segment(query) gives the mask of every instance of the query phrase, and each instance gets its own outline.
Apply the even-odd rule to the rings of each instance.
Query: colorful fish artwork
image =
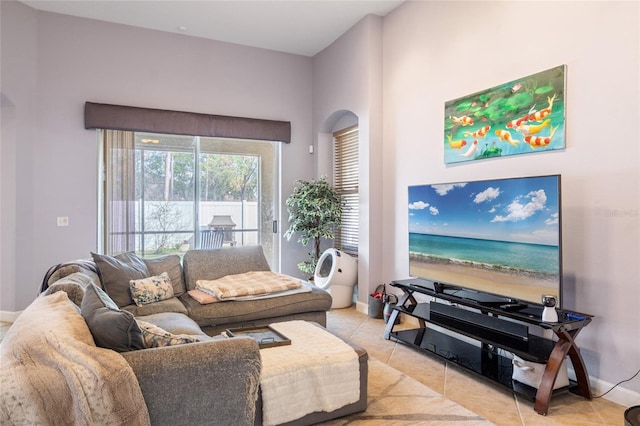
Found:
[[[548,98],[548,107],[540,111],[538,111],[532,114],[528,117],[528,121],[531,122],[531,121],[542,122],[544,118],[545,118],[551,114],[554,100],[555,100],[556,95],[554,94],[553,96]]]
[[[445,103],[444,126],[444,159],[446,163],[463,162],[495,157],[499,157],[551,150],[565,149],[565,120],[566,66],[562,65],[476,93],[449,101]]]
[[[465,153],[461,154],[464,157],[469,158],[473,156],[476,152],[478,147],[478,140],[474,140],[474,142],[473,143]]]
[[[558,127],[552,127],[551,130],[550,135],[546,137],[529,135],[525,136],[524,140],[531,148],[535,149],[541,147],[545,147],[549,145]]]
[[[485,126],[480,129],[474,132],[466,132],[465,131],[464,136],[468,137],[470,136],[476,138],[482,138],[486,137],[487,134],[491,127],[492,126]]]
[[[519,133],[527,135],[532,135],[537,134],[542,130],[550,125],[551,121],[550,119],[546,119],[542,124],[538,125],[519,125],[516,129]]]
[[[505,127],[510,128],[516,128],[522,124],[528,121],[529,116],[536,112],[533,106],[529,111],[528,113],[523,116],[511,121],[507,123]]]
[[[448,135],[449,145],[451,148],[456,149],[460,149],[467,144],[466,140],[463,139],[454,141],[452,139],[452,135]]]
[[[458,117],[450,116],[450,118],[453,122],[462,126],[465,126],[472,125],[474,122],[472,118],[466,116]]]
[[[495,134],[502,140],[507,142],[513,146],[517,146],[521,141],[513,139],[509,131],[499,129],[495,131]]]

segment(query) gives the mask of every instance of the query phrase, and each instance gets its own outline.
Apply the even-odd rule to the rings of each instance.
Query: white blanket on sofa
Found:
[[[233,300],[239,298],[250,296],[258,296],[268,294],[272,294],[301,288],[302,284],[300,280],[286,275],[270,271],[249,271],[244,273],[229,275],[223,277],[215,280],[196,280],[196,289],[200,290],[213,296],[220,300]]]
[[[276,425],[297,419],[313,412],[330,412],[359,400],[360,392],[360,377],[358,356],[354,349],[339,338],[313,324],[303,321],[291,321],[271,324],[272,328],[289,338],[292,342],[290,345],[261,349],[263,367],[261,375],[261,386],[263,405],[263,424],[268,425]]]
[[[122,356],[113,351],[96,347],[86,323],[64,292],[60,291],[51,295],[39,297],[22,313],[8,331],[0,346],[0,424],[25,425],[45,424],[60,425],[150,425],[149,416],[138,382],[131,368]]]

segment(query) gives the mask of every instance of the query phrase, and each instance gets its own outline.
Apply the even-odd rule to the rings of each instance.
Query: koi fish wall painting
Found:
[[[445,103],[444,141],[444,155],[445,163],[451,163],[561,149],[565,149],[565,108],[566,64],[454,100]]]

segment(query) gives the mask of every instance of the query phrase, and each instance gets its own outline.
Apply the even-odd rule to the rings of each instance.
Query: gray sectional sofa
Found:
[[[253,271],[266,271],[270,270],[261,246],[241,246],[209,250],[190,250],[185,253],[182,263],[178,255],[170,255],[153,259],[142,259],[145,265],[137,265],[128,253],[113,257],[93,254],[94,261],[69,262],[54,266],[46,274],[42,287],[43,291],[58,280],[74,272],[88,274],[99,284],[121,309],[126,310],[138,317],[169,312],[175,312],[187,315],[208,335],[216,335],[228,328],[239,328],[249,326],[261,326],[276,322],[291,320],[308,320],[326,327],[326,313],[330,308],[332,300],[328,292],[305,282],[311,288],[311,292],[296,294],[274,298],[245,301],[241,303],[224,303],[200,304],[188,294],[188,290],[195,290],[196,280],[213,280],[229,275]],[[172,281],[175,298],[138,307],[127,295],[129,279],[141,278],[145,275],[158,275],[163,272],[167,272]]]
[[[240,425],[261,423],[261,399],[259,393],[261,359],[258,345],[250,338],[225,339],[219,336],[224,329],[260,326],[291,320],[307,320],[326,327],[326,314],[333,301],[328,293],[306,282],[312,291],[250,301],[201,304],[189,295],[198,279],[211,280],[248,271],[268,271],[269,266],[259,245],[208,250],[193,250],[186,252],[182,261],[174,255],[156,259],[139,259],[129,254],[112,257],[93,254],[93,261],[81,260],[56,265],[48,270],[41,286],[43,295],[64,291],[82,312],[97,343],[104,340],[100,335],[106,327],[101,323],[92,326],[93,317],[84,314],[88,293],[94,301],[110,296],[105,309],[157,326],[173,335],[195,337],[197,343],[125,351],[116,348],[131,367],[138,381],[152,424],[201,424]],[[141,275],[152,276],[163,272],[170,276],[174,297],[141,306],[128,302],[127,295],[121,287],[122,283]],[[292,424],[309,424],[365,410],[367,394],[367,354],[363,349],[353,346],[360,358],[361,400],[332,413],[314,413]],[[130,332],[125,346],[138,338]]]

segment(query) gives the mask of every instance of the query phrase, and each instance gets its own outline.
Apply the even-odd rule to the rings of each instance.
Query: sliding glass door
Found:
[[[143,133],[135,133],[127,155],[121,154],[128,148],[109,144],[111,131],[105,131],[105,184],[103,200],[105,252],[113,254],[128,249],[147,257],[183,252],[195,248],[211,248],[242,245],[262,245],[268,260],[275,270],[278,264],[279,247],[273,224],[278,217],[279,193],[278,170],[279,144],[274,142]],[[125,234],[131,242],[126,245],[108,243]],[[209,238],[210,233],[222,234],[218,240]],[[126,200],[120,195],[113,196],[109,194],[131,194]]]

